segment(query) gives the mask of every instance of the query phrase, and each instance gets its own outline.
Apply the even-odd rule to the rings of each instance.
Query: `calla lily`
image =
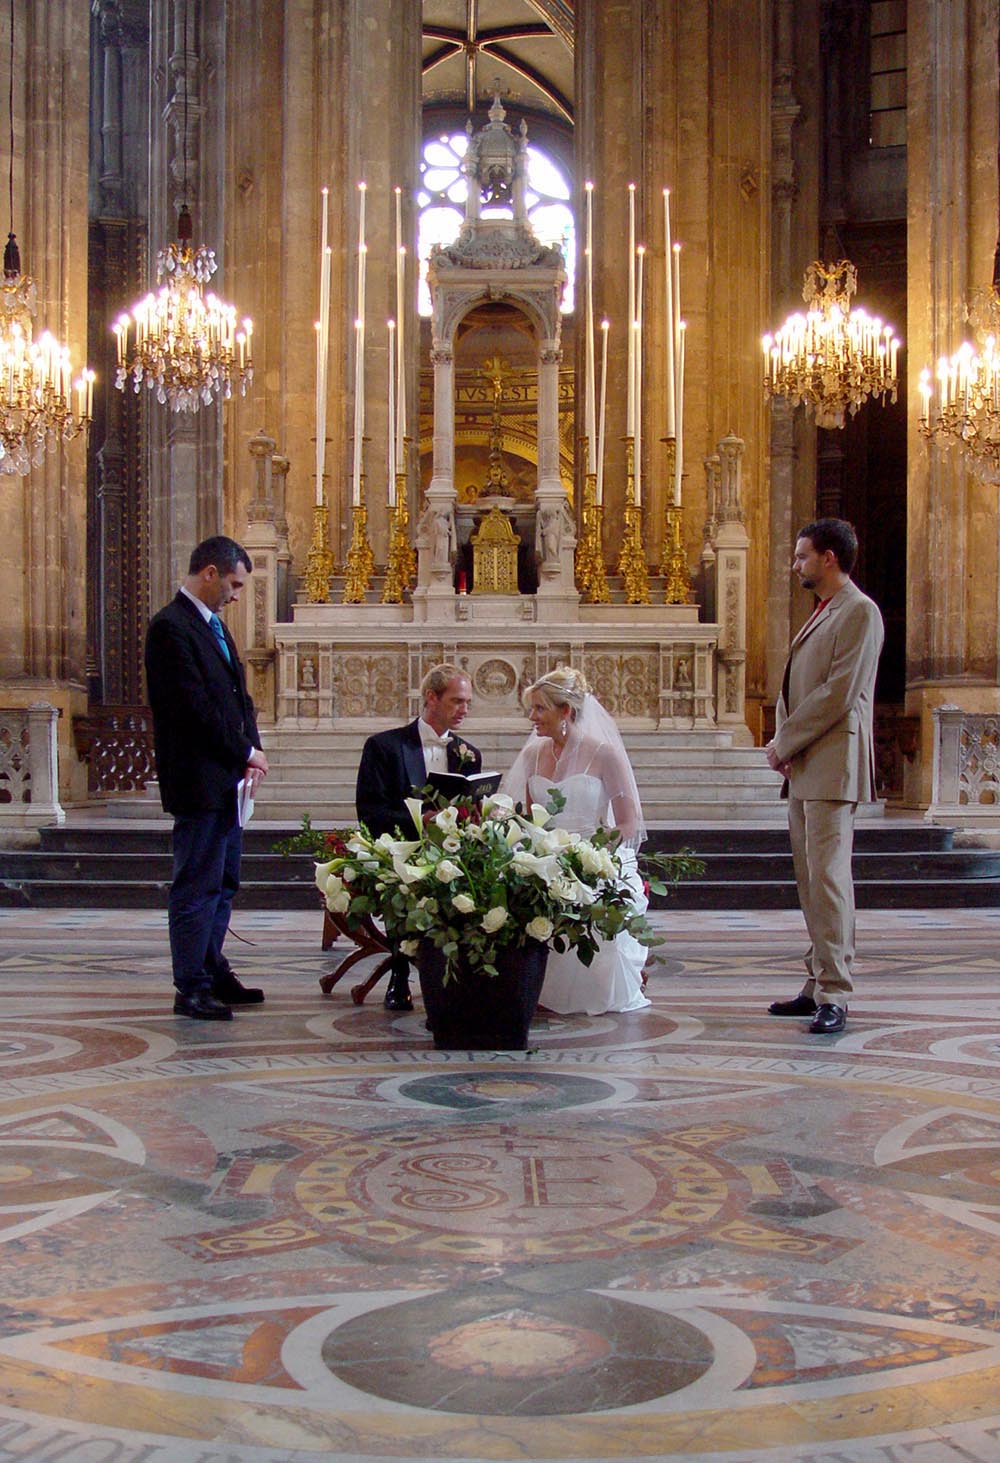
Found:
[[[422,817],[423,805],[419,798],[405,798],[404,805],[410,814],[413,821],[418,831],[422,831],[423,827],[423,821]]]

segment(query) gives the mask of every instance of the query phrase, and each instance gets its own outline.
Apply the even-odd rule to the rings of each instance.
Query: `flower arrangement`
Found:
[[[636,908],[624,874],[617,831],[600,829],[591,838],[550,826],[562,796],[554,789],[554,800],[546,807],[536,804],[525,810],[501,793],[476,802],[439,799],[430,806],[416,798],[407,800],[416,836],[410,840],[385,834],[374,839],[364,827],[325,837],[331,857],[316,865],[316,883],[332,913],[380,918],[390,940],[412,956],[428,940],[446,956],[445,983],[454,978],[460,966],[494,977],[496,949],[535,939],[560,952],[572,948],[585,966],[592,962],[600,940],[609,940],[625,929],[648,947],[662,942]]]

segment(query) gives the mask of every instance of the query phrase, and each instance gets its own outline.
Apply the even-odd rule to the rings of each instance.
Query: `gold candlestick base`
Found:
[[[408,514],[406,502],[406,480],[404,474],[396,474],[396,505],[393,510],[390,531],[390,545],[382,598],[382,603],[401,603],[405,592],[411,585],[416,573],[416,556],[408,534]]]
[[[596,502],[596,474],[590,473],[585,479],[581,538],[576,551],[576,578],[579,589],[592,603],[609,603],[610,595],[603,555],[603,505]]]
[[[634,458],[634,439],[626,437],[626,459],[627,479],[624,534],[618,569],[623,581],[626,604],[651,604],[647,566],[644,552],[642,534],[642,509],[635,501]]]
[[[319,604],[330,603],[330,579],[335,571],[335,558],[328,542],[328,509],[325,502],[314,506],[312,535],[307,557],[303,582],[308,603]]]
[[[367,512],[364,502],[365,490],[363,476],[361,482],[361,502],[352,507],[352,540],[347,559],[345,584],[343,603],[362,603],[370,587],[374,566],[374,555],[367,534]]]
[[[691,602],[691,582],[683,547],[683,510],[678,504],[666,508],[662,558],[660,572],[665,579],[664,604],[687,604]]]

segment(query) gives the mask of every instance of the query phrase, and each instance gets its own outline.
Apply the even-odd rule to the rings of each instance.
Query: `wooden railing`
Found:
[[[149,709],[141,706],[108,705],[94,708],[85,716],[75,718],[73,723],[74,743],[78,754],[88,765],[88,791],[93,794],[108,794],[144,790],[147,783],[155,778],[153,747],[152,718]]]

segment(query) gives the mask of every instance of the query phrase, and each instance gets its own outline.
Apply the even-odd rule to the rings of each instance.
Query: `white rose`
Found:
[[[452,904],[460,913],[469,914],[475,910],[475,901],[467,895],[463,894],[459,894],[452,897]]]
[[[335,891],[328,890],[326,897],[326,906],[331,913],[346,913],[350,907],[351,899],[350,893],[341,886],[339,890]]]
[[[482,805],[484,815],[499,821],[506,821],[511,817],[514,811],[514,803],[512,798],[505,794],[497,793],[484,799]]]
[[[552,937],[554,926],[550,920],[542,916],[537,916],[526,925],[526,933],[530,937],[544,943]]]
[[[503,906],[494,906],[486,913],[481,922],[481,926],[486,933],[494,933],[506,923],[509,913]]]
[[[356,871],[348,865],[344,867],[341,873],[341,876],[345,883],[353,882],[356,878]]]
[[[458,816],[457,811],[453,806],[448,806],[437,813],[433,820],[436,826],[444,832],[449,833],[454,832],[458,825]]]
[[[454,863],[447,859],[442,859],[437,865],[434,872],[438,880],[442,882],[450,882],[461,876],[461,869]]]

